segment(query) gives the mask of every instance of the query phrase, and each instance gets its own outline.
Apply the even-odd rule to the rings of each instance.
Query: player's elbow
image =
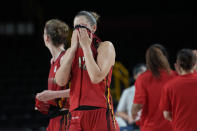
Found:
[[[172,121],[172,116],[171,112],[165,111],[163,111],[164,118],[169,121]]]
[[[65,86],[66,84],[66,82],[62,81],[56,81],[59,86]]]
[[[66,85],[66,81],[57,77],[55,77],[56,79],[56,83],[60,86],[65,86]]]
[[[92,74],[90,78],[92,83],[94,84],[98,84],[99,83],[104,79],[102,74],[100,73],[94,73],[96,74]]]
[[[106,75],[106,74],[100,71],[99,72],[95,72],[91,74],[90,75],[90,79],[93,84],[97,84],[101,82],[105,79]]]
[[[55,76],[55,80],[58,85],[61,86],[65,86],[67,83],[65,77],[62,77],[59,73],[58,71]]]
[[[92,83],[95,84],[97,84],[101,82],[101,81],[98,77],[94,76],[90,78]]]

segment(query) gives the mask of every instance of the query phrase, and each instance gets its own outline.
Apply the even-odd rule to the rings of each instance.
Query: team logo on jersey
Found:
[[[57,66],[55,66],[54,71],[55,74],[56,72]]]

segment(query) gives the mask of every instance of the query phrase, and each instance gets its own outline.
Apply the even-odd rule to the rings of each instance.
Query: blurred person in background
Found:
[[[120,127],[125,127],[129,125],[133,125],[135,122],[136,121],[132,118],[131,114],[131,111],[133,103],[133,100],[135,92],[135,86],[133,85],[128,88],[126,90],[125,88],[121,96],[119,103],[117,107],[116,114],[116,119]],[[146,65],[142,63],[138,64],[134,67],[132,72],[133,74],[133,79],[136,80],[140,74],[144,73],[146,70]]]
[[[67,24],[59,20],[55,19],[50,19],[52,20],[47,21],[44,28],[44,32],[43,37],[45,45],[49,50],[52,56],[51,62],[51,66],[48,79],[48,90],[46,90],[42,92],[37,94],[36,99],[36,104],[35,109],[46,115],[50,118],[49,124],[46,130],[47,131],[65,131],[66,129],[67,117],[69,106],[69,99],[65,98],[61,98],[67,96],[69,96],[69,88],[64,95],[60,95],[59,98],[55,98],[51,95],[50,95],[53,91],[64,90],[68,88],[68,86],[61,86],[57,85],[55,78],[55,76],[56,72],[61,65],[62,61],[62,59],[66,51],[65,51],[64,47],[67,42],[66,40],[68,36],[69,28]],[[49,96],[51,100],[49,101],[47,100],[45,95],[43,94],[49,94]]]
[[[132,107],[132,116],[135,121],[139,111],[142,110],[142,112],[140,118],[140,131],[172,131],[172,126],[170,122],[164,119],[162,110],[160,110],[159,105],[162,91],[164,86],[170,79],[174,78],[176,74],[175,72],[171,70],[169,62],[168,63],[167,53],[165,49],[162,45],[158,44],[154,44],[147,49],[146,56],[146,62],[147,68],[148,70],[138,77],[138,78],[135,83],[136,91],[135,89],[134,103]]]
[[[197,73],[197,59],[196,61],[195,68],[194,68]],[[193,50],[194,53],[197,58],[197,50]]]
[[[196,131],[197,129],[196,123],[197,119],[197,112],[196,114],[197,106],[197,100],[196,102],[197,96],[197,74],[195,71],[195,67],[197,58],[193,51],[190,49],[182,49],[182,50],[178,52],[177,58],[176,67],[177,70],[179,75],[166,84],[164,88],[160,105],[161,110],[162,109],[165,119],[169,120],[172,124],[173,128],[174,131]]]

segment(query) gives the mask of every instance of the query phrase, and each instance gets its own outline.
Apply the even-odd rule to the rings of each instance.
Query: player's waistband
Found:
[[[53,118],[57,117],[58,116],[63,116],[68,114],[69,112],[69,110],[67,109],[62,109],[62,110],[58,108],[53,106],[52,109],[51,107],[48,113],[48,115],[50,119]]]
[[[70,110],[68,108],[62,108],[60,111]]]
[[[102,107],[88,106],[80,106],[74,110],[76,111],[79,110],[77,111],[84,110],[93,110],[102,108]]]

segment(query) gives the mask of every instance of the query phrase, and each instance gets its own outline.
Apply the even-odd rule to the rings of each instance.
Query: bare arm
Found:
[[[78,37],[77,39],[78,32],[75,30],[73,33],[71,42],[71,46],[66,52],[62,58],[60,62],[61,65],[59,69],[57,70],[55,78],[58,85],[61,86],[65,86],[67,83],[69,79],[71,70],[72,63],[75,55],[76,50],[78,46]]]
[[[128,121],[128,117],[130,117],[126,114],[128,113],[122,112],[116,112],[116,116],[118,116],[122,118],[127,121]]]
[[[100,43],[100,45],[98,49],[98,52],[97,61],[95,61],[92,53],[90,45],[91,45],[91,38],[89,38],[89,37],[86,30],[81,29],[80,32],[79,41],[84,53],[85,61],[87,70],[89,75],[92,82],[92,83],[96,83],[94,84],[101,82],[106,76],[109,72],[112,66],[115,62],[115,50],[112,43],[107,41],[105,42]]]
[[[62,60],[61,65],[57,71],[55,77],[56,81],[59,86],[65,86],[67,83],[68,82],[71,70],[72,62],[74,58],[75,54],[75,50],[73,48],[69,48],[63,57],[62,56],[61,62]]]
[[[169,121],[172,121],[172,113],[169,111],[163,111],[164,118]]]
[[[125,120],[130,124],[134,123],[135,121],[131,118],[133,117],[130,117],[127,113],[123,112],[116,112],[116,116],[123,118]]]
[[[64,90],[60,90],[56,91],[46,90],[42,92],[37,94],[36,97],[38,100],[43,101],[47,101],[52,100],[58,98],[64,98],[69,97],[70,91],[70,89],[66,89]]]
[[[105,43],[101,43],[100,47],[98,49],[97,64],[93,57],[92,52],[90,48],[85,48],[83,49],[85,58],[86,65],[88,73],[93,84],[94,83],[98,83],[102,81],[106,76],[110,70],[115,61],[115,52],[112,44],[108,42],[103,42]]]
[[[138,113],[142,108],[142,104],[133,104],[132,107],[132,111],[131,111],[133,119],[135,120],[137,117]]]

